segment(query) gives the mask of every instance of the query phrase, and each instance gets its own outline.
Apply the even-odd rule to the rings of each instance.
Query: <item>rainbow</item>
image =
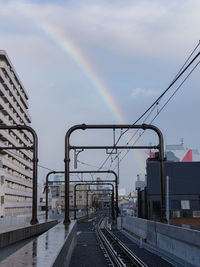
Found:
[[[67,34],[60,29],[56,27],[49,24],[42,24],[42,28],[43,30],[66,54],[68,54],[79,67],[94,87],[114,116],[118,123],[126,124],[126,119],[117,102],[113,95],[109,91],[109,90],[99,78],[97,74],[95,73],[94,68],[90,65],[88,60],[78,47],[75,44],[67,35]],[[140,168],[144,169],[145,165],[143,156],[141,152],[137,151],[136,155]],[[130,133],[130,137],[132,136]]]
[[[36,27],[43,31],[54,43],[56,43],[59,48],[66,54],[71,57],[93,86],[97,92],[114,116],[117,122],[121,124],[126,124],[127,121],[116,100],[109,90],[104,84],[95,72],[89,61],[76,44],[69,37],[62,29],[47,23],[39,22],[34,20],[30,13],[28,18],[32,18],[32,22],[34,23]],[[135,154],[139,167],[142,169],[145,167],[144,158],[141,152],[137,151]],[[26,13],[25,16],[28,16],[28,13]]]
[[[59,28],[56,27],[48,24],[43,24],[41,27],[50,38],[67,54],[68,54],[79,67],[84,74],[96,90],[107,106],[113,114],[116,120],[120,123],[124,123],[126,120],[124,115],[120,108],[120,107],[113,95],[111,94],[109,90],[99,78],[97,74],[95,73],[94,68],[90,65],[89,61],[81,51],[77,45],[70,39],[66,33]]]

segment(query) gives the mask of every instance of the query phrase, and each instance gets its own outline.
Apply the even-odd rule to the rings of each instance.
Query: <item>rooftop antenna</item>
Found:
[[[182,147],[184,143],[184,139],[182,138],[181,138],[181,143]]]

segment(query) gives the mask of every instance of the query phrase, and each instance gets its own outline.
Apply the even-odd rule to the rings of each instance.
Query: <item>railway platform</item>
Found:
[[[69,226],[65,226],[62,222],[56,225],[44,233],[36,237],[29,240],[27,244],[26,244],[14,251],[4,259],[0,262],[0,266],[4,266],[8,267],[12,266],[23,267],[36,266],[40,267],[44,267],[55,266],[53,267],[67,266],[70,260],[71,254],[73,250],[76,243],[76,221],[72,221]],[[7,248],[9,249],[9,245]]]

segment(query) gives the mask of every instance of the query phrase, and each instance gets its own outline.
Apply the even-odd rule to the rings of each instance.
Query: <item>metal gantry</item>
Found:
[[[110,189],[77,189],[77,186],[85,185],[85,183],[79,183],[75,185],[74,190],[74,219],[76,219],[76,192],[79,191],[89,191],[87,192],[92,191],[90,192],[94,191],[96,192],[97,191],[101,192],[104,191],[111,191]],[[87,183],[87,185],[108,185],[112,186],[112,214],[113,219],[115,219],[114,208],[114,187],[112,183],[106,183],[108,182],[102,183],[98,183],[90,182],[92,183]]]
[[[104,170],[96,171],[91,170],[93,171],[88,170],[90,171],[70,171],[70,173],[81,173],[85,174],[94,173],[109,173],[115,176],[115,180],[100,180],[103,182],[114,182],[115,184],[115,188],[116,208],[116,217],[118,217],[119,210],[118,205],[118,178],[116,172],[115,172],[111,170],[103,171]],[[46,176],[46,182],[45,186],[46,192],[46,219],[48,219],[48,188],[49,180],[48,180],[50,175],[53,174],[63,174],[66,172],[62,171],[50,171]],[[78,182],[80,183],[80,179],[79,181],[70,181],[73,182]],[[92,182],[90,181],[81,181],[82,182]],[[98,182],[97,180],[96,182]]]
[[[161,188],[161,221],[166,222],[166,218],[165,195],[164,172],[164,145],[163,136],[160,130],[156,126],[144,124],[140,125],[136,125],[132,124],[128,125],[93,125],[79,124],[81,125],[76,125],[70,128],[67,132],[65,136],[65,160],[64,158],[65,164],[65,215],[64,224],[70,224],[69,209],[69,190],[70,158],[70,150],[73,149],[158,149],[159,151],[160,168]],[[158,136],[159,140],[159,144],[156,146],[115,146],[117,145],[109,146],[70,146],[70,137],[73,132],[77,130],[85,130],[87,129],[142,129],[144,130],[149,129],[155,132]]]

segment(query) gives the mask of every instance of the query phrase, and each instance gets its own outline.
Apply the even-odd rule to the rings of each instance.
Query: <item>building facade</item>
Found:
[[[32,152],[28,150],[1,150],[0,153],[0,217],[24,215],[28,215],[31,213],[32,205]],[[14,68],[5,51],[0,50],[0,124],[9,125],[30,125],[31,121],[28,109],[28,96]],[[32,142],[32,135],[26,131],[10,130],[0,130],[0,146],[29,146]]]
[[[50,206],[50,201],[54,200],[54,204],[55,202],[58,208],[59,207],[63,212],[65,208],[65,185],[61,184],[57,184],[57,183],[53,185],[53,182],[52,185],[49,186],[49,192],[52,194],[49,194],[49,198],[51,195],[52,200],[49,199],[49,204]],[[87,204],[87,194],[86,190],[90,190],[90,186],[85,184],[86,185],[81,185],[77,186],[76,197],[76,205],[77,209],[85,209]],[[70,196],[70,210],[73,210],[74,208],[74,189],[75,185],[74,183],[70,183],[69,198]],[[88,200],[88,207],[91,207],[92,205],[92,199],[91,194],[89,191]],[[49,208],[53,209],[53,206]]]
[[[168,197],[169,211],[169,219],[192,218],[200,218],[200,181],[199,176],[200,162],[171,162],[166,161],[164,165],[165,177],[165,189],[167,185],[166,177],[168,177],[168,195],[166,191],[166,199]],[[138,206],[139,212],[138,216],[143,218],[152,219],[160,218],[161,214],[161,205],[160,182],[160,166],[158,161],[147,161],[147,186],[142,190],[138,190]]]

